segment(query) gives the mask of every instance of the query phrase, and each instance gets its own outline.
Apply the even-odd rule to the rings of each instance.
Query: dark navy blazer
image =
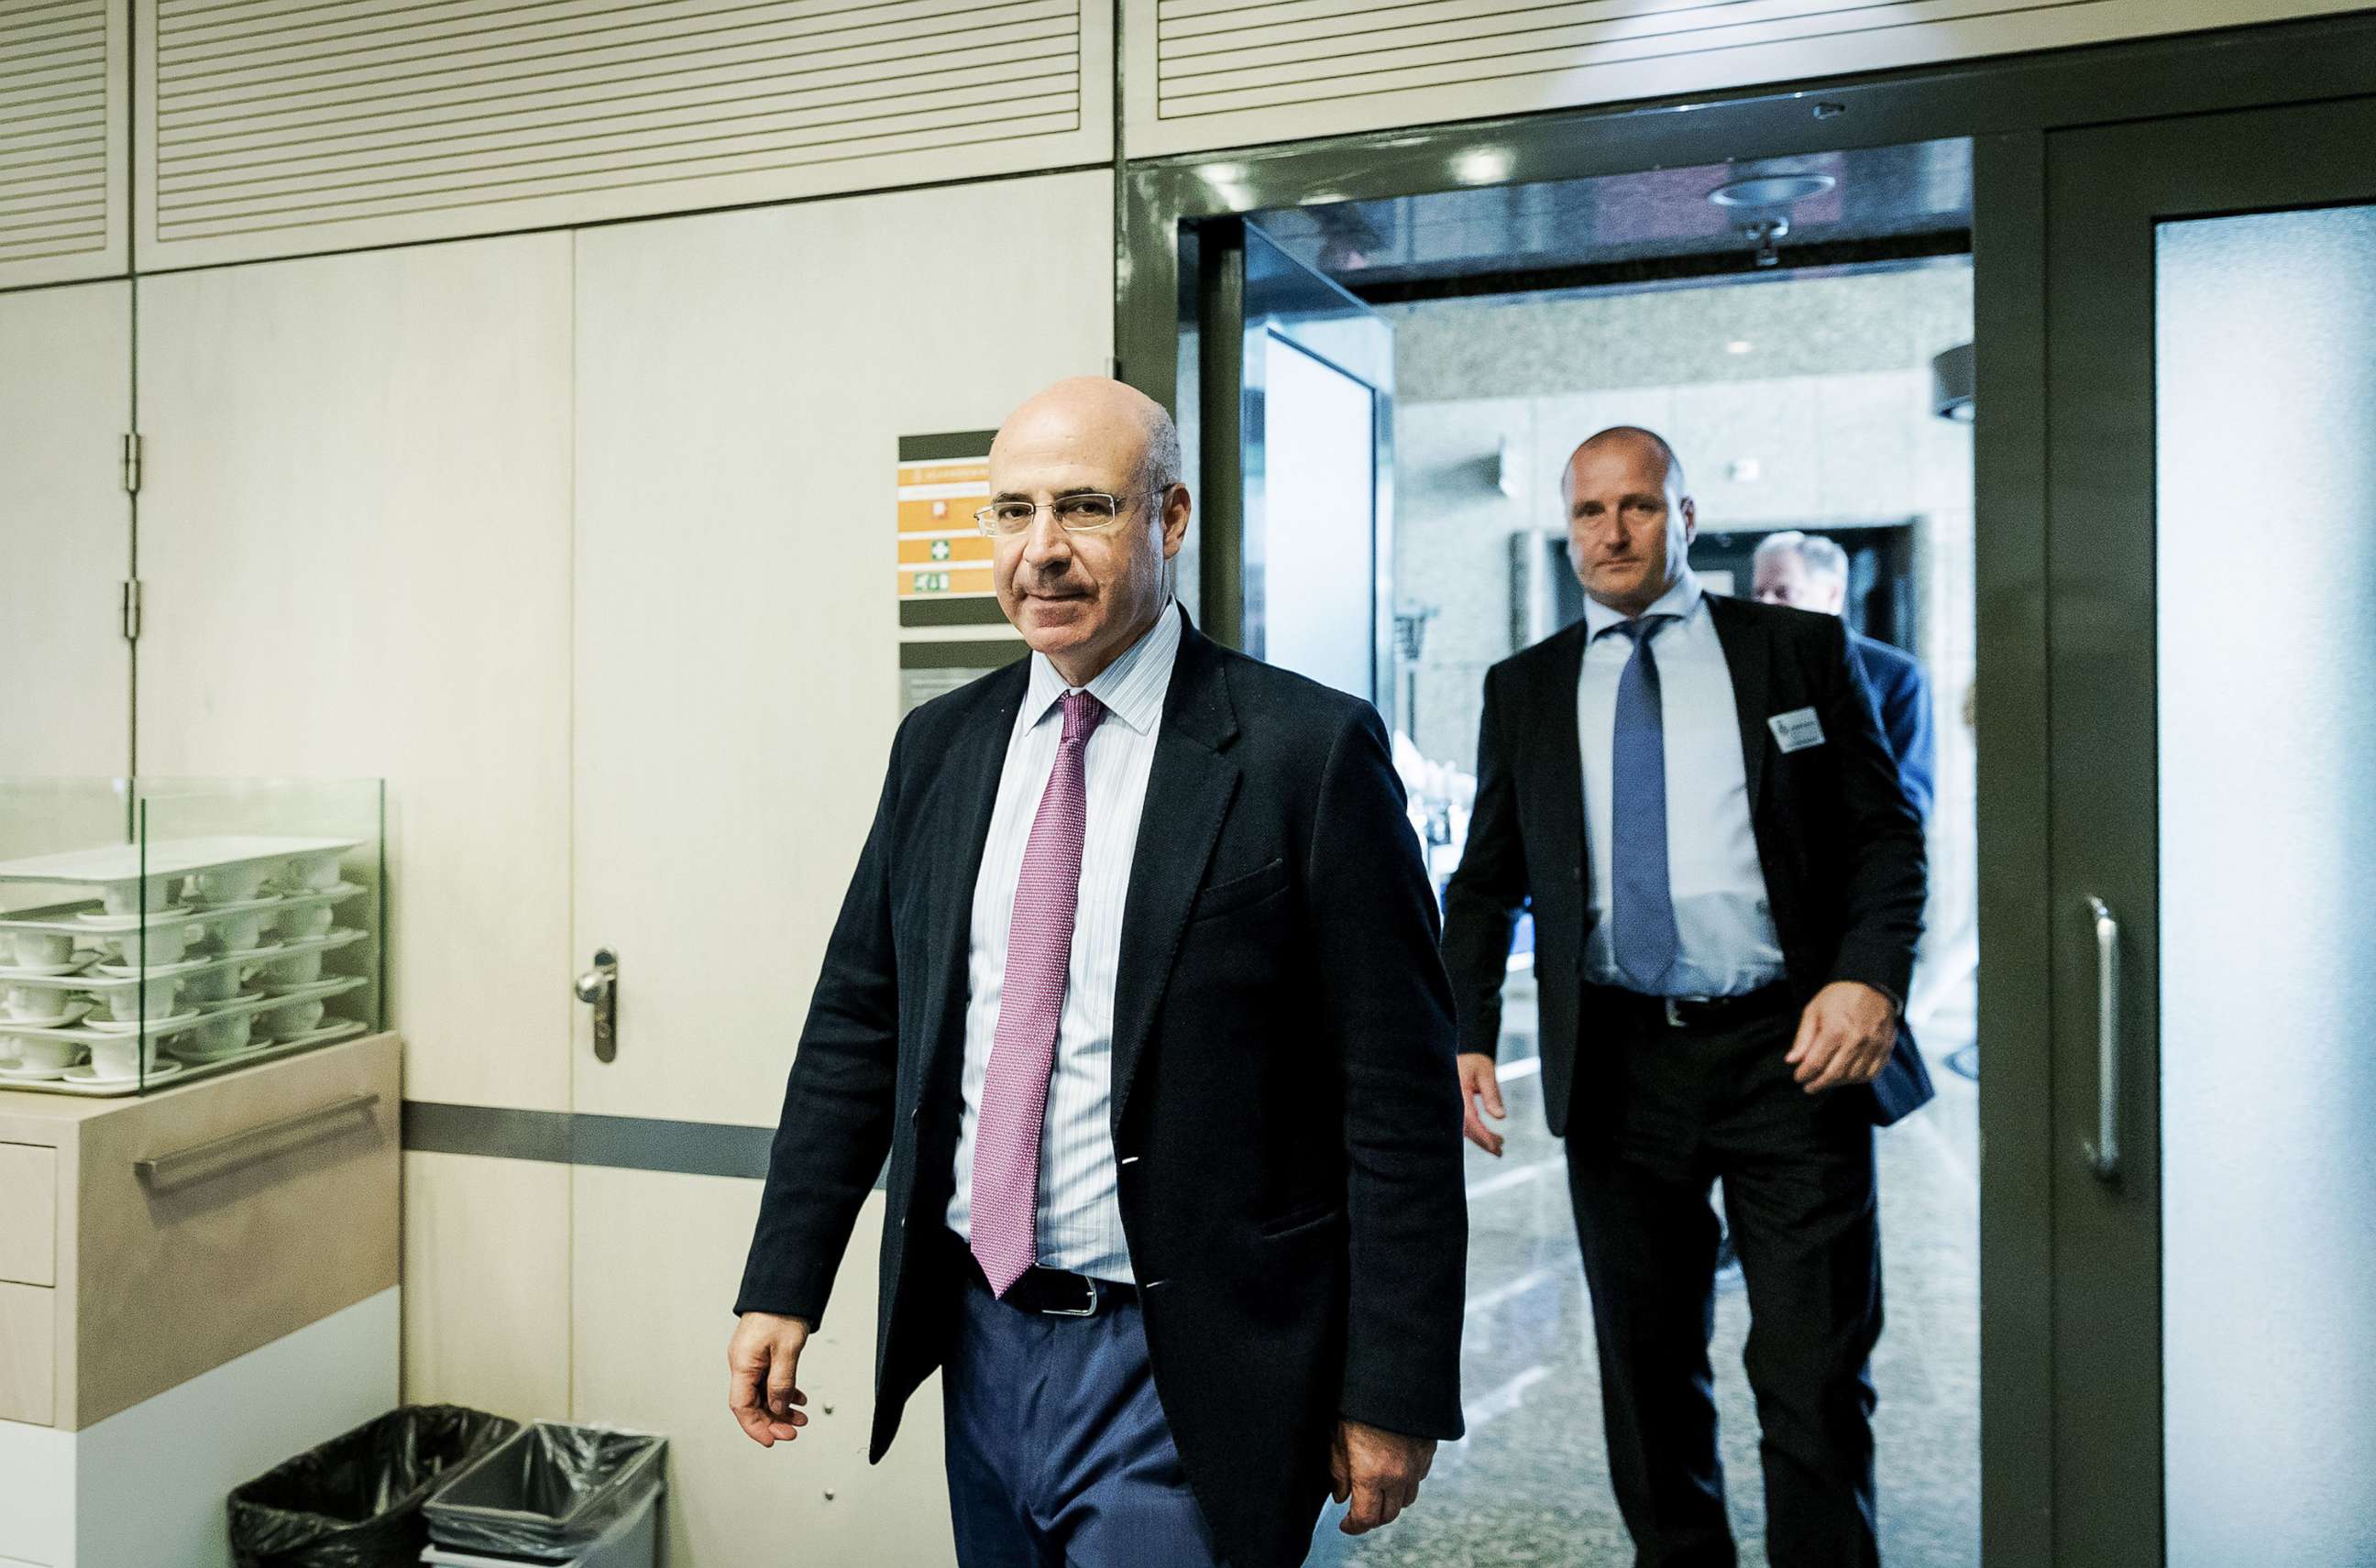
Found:
[[[1935,740],[1929,683],[1919,662],[1911,655],[1888,643],[1852,631],[1851,647],[1897,766],[1901,785],[1919,815],[1928,823],[1935,793]]]

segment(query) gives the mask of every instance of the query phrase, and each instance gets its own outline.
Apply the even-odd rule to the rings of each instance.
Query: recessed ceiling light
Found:
[[[1837,180],[1829,174],[1788,172],[1747,177],[1725,183],[1710,192],[1707,199],[1717,205],[1731,207],[1765,207],[1785,205],[1830,191],[1837,186]]]
[[[1734,355],[1746,355],[1753,350],[1753,343],[1744,339],[1735,339],[1728,342],[1726,346],[1728,352]]]
[[[1220,162],[1204,165],[1198,170],[1199,176],[1211,185],[1235,184],[1243,181],[1248,172],[1244,163]]]
[[[1514,166],[1513,157],[1507,149],[1497,148],[1484,148],[1464,153],[1455,160],[1454,169],[1456,177],[1466,184],[1483,184],[1497,183],[1508,177]]]

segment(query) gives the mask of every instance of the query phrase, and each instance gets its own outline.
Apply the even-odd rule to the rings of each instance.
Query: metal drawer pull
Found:
[[[325,1134],[313,1131],[347,1115],[372,1112],[382,1099],[377,1092],[362,1092],[185,1149],[134,1162],[135,1174],[152,1190],[169,1191],[289,1152]],[[291,1134],[310,1133],[308,1136],[291,1140]]]
[[[2097,1020],[2099,1083],[2098,1127],[2097,1139],[2087,1149],[2093,1171],[2099,1180],[2109,1182],[2118,1179],[2121,1162],[2118,1114],[2121,1096],[2119,988],[2120,984],[2119,922],[2102,899],[2091,897],[2087,900],[2097,948]]]

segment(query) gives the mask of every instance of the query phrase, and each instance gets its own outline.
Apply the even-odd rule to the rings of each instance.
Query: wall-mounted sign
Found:
[[[1011,662],[1028,651],[999,608],[992,578],[992,541],[980,532],[973,514],[989,501],[988,456],[994,432],[974,432],[900,437],[897,477],[895,577],[899,612],[902,712]]]

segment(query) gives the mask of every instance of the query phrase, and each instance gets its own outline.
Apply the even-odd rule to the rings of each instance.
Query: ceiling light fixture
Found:
[[[1783,206],[1834,190],[1839,182],[1833,175],[1806,172],[1783,172],[1750,176],[1728,182],[1710,192],[1707,200],[1719,206],[1740,208]]]
[[[1972,423],[1976,413],[1976,363],[1974,345],[1966,342],[1936,355],[1931,362],[1935,413],[1942,418],[1959,423]]]
[[[1500,148],[1482,148],[1461,154],[1454,161],[1454,172],[1457,179],[1468,184],[1489,184],[1498,183],[1508,178],[1514,167],[1514,158],[1507,149]]]

